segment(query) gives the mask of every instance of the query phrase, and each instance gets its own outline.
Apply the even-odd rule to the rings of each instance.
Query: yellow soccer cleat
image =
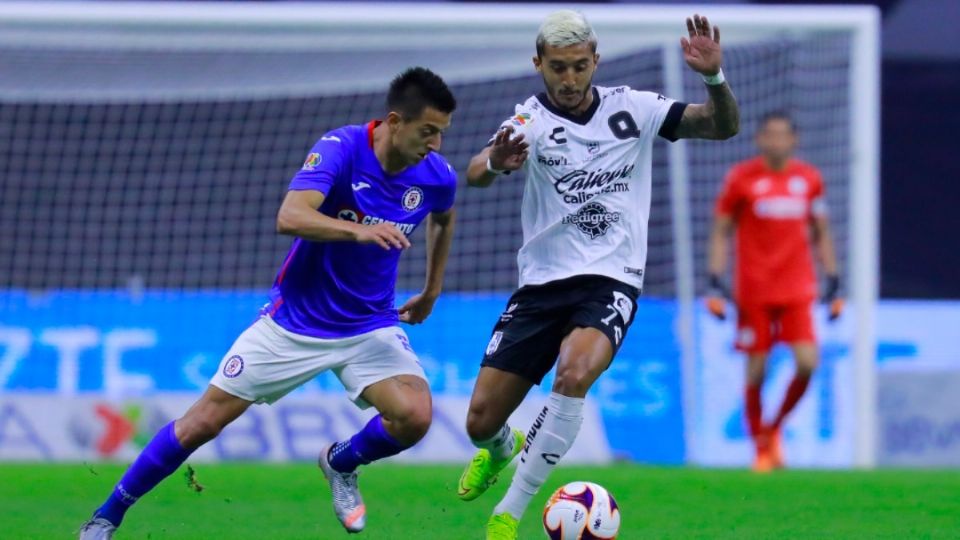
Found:
[[[513,451],[507,459],[501,460],[494,460],[488,450],[484,449],[478,450],[471,462],[466,468],[461,476],[458,486],[458,495],[462,501],[472,501],[484,493],[491,486],[496,483],[499,474],[522,450],[525,443],[525,437],[522,431],[513,428],[514,445]]]
[[[491,516],[488,522],[487,529],[486,540],[518,540],[518,535],[519,521],[508,513],[502,513]]]

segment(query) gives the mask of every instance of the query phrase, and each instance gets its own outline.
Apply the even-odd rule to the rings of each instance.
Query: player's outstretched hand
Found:
[[[404,249],[409,248],[411,244],[407,238],[396,226],[386,223],[380,223],[372,226],[360,226],[356,234],[356,241],[360,243],[371,243],[376,244],[386,250],[393,249]]]
[[[828,305],[829,312],[828,316],[828,320],[832,322],[836,321],[841,315],[845,305],[844,299],[840,295],[840,281],[837,275],[828,276],[826,288],[823,298],[823,302]]]
[[[425,320],[431,313],[435,302],[437,298],[420,293],[407,300],[398,310],[400,321],[409,324],[419,324]]]
[[[709,287],[706,302],[706,306],[711,315],[721,321],[725,320],[727,315],[727,304],[730,297],[729,291],[719,276],[715,275],[711,275],[709,279]]]
[[[720,44],[720,33],[718,27],[712,27],[706,17],[696,14],[691,18],[686,18],[686,24],[689,38],[681,38],[681,45],[687,65],[696,72],[706,76],[714,76],[720,71],[722,56]]]
[[[528,147],[528,143],[524,141],[524,135],[522,133],[511,139],[511,136],[514,132],[513,127],[507,126],[498,131],[490,148],[490,152],[489,157],[491,166],[498,170],[506,170],[511,171],[519,169],[523,165],[529,154]]]

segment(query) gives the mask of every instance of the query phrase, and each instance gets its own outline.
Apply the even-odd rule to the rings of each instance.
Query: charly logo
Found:
[[[222,371],[224,376],[228,378],[235,378],[243,372],[244,366],[244,361],[240,355],[232,355],[225,363]]]
[[[629,183],[617,181],[631,178],[635,165],[629,164],[610,171],[600,169],[593,171],[587,171],[580,169],[571,171],[558,178],[553,178],[553,183],[557,193],[563,195],[564,202],[572,204],[581,204],[588,201],[600,193],[617,192],[629,192]]]
[[[407,188],[402,197],[402,207],[408,211],[413,211],[420,207],[424,199],[423,191],[418,187],[414,187]]]
[[[605,234],[609,230],[613,223],[619,222],[622,216],[622,212],[609,212],[606,207],[599,203],[595,202],[591,202],[581,207],[577,213],[565,216],[562,221],[565,224],[575,224],[579,230],[594,239]]]

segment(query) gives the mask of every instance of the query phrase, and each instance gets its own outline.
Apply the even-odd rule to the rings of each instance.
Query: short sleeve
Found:
[[[736,168],[732,168],[727,175],[720,193],[716,201],[715,210],[715,215],[720,216],[734,216],[741,202],[741,196]]]
[[[641,130],[654,133],[667,140],[673,142],[677,140],[676,131],[687,104],[666,97],[661,94],[651,92],[631,90],[631,96],[637,115],[641,120]]]
[[[339,176],[344,173],[348,141],[342,136],[332,133],[324,136],[314,144],[307,156],[301,168],[292,179],[289,186],[288,190],[315,190],[327,194]]]
[[[449,177],[449,181],[439,187],[436,201],[431,210],[435,213],[442,213],[446,212],[452,208],[455,202],[457,182],[457,176],[455,171],[449,163],[445,163]]]
[[[824,182],[820,173],[816,168],[811,167],[809,175],[811,183],[810,196],[810,208],[812,217],[824,217],[828,215],[828,209],[826,201]]]

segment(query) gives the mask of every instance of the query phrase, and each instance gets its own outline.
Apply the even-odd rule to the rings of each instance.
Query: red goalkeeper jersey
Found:
[[[716,205],[716,214],[731,217],[736,227],[735,296],[739,304],[785,304],[814,300],[817,290],[810,244],[811,220],[816,216],[825,214],[824,189],[821,175],[815,167],[799,160],[791,159],[782,171],[772,171],[760,156],[734,165],[729,171]]]

